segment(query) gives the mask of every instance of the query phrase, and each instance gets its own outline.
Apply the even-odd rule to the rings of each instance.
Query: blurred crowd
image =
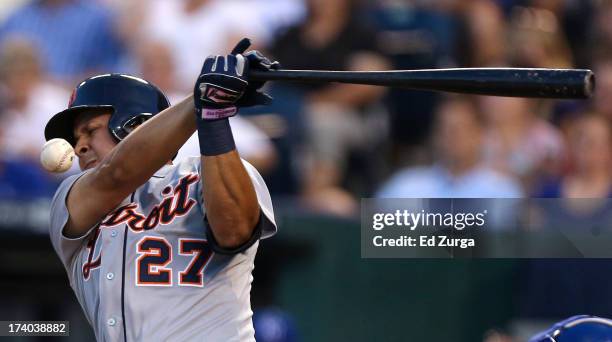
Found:
[[[275,101],[271,106],[246,110],[231,120],[240,155],[260,169],[278,205],[331,215],[357,217],[360,197],[609,198],[612,194],[612,6],[611,0],[2,0],[0,8],[0,199],[27,199],[51,196],[62,177],[44,172],[38,162],[46,121],[67,105],[71,91],[80,80],[98,73],[123,72],[142,77],[158,85],[173,103],[190,93],[204,58],[211,54],[226,54],[241,37],[251,37],[255,47],[288,69],[367,70],[477,67],[591,68],[597,76],[597,94],[589,101],[565,101],[454,95],[343,84],[268,84]],[[195,135],[179,153],[179,158],[199,153]]]
[[[241,155],[255,165],[266,178],[274,196],[286,196],[290,204],[310,211],[353,217],[361,197],[608,197],[612,194],[611,165],[612,73],[612,1],[544,0],[149,0],[10,0],[0,6],[0,192],[1,198],[50,196],[60,178],[41,171],[38,161],[46,120],[66,106],[71,89],[81,80],[96,73],[123,72],[140,76],[158,85],[174,102],[189,94],[204,56],[225,53],[242,37],[250,37],[256,47],[289,69],[358,70],[413,69],[455,67],[506,67],[593,68],[598,79],[597,95],[590,101],[563,101],[450,95],[344,84],[269,84],[276,101],[271,107],[246,110],[232,122]],[[179,157],[198,153],[195,135],[181,151]]]

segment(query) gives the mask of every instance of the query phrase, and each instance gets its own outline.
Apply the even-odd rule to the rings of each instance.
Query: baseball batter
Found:
[[[252,272],[259,239],[273,235],[276,231],[270,195],[262,178],[252,166],[241,160],[235,148],[228,117],[235,115],[238,107],[269,103],[270,98],[258,90],[263,83],[249,83],[246,77],[249,68],[268,70],[279,66],[254,51],[244,54],[249,40],[243,40],[230,55],[207,57],[194,89],[194,95],[172,107],[158,88],[144,80],[129,75],[109,74],[89,78],[76,87],[67,109],[52,117],[45,128],[46,139],[63,138],[73,145],[83,173],[68,178],[61,184],[52,201],[50,227],[52,243],[67,271],[70,283],[99,341],[254,341],[250,295]],[[202,156],[172,162],[177,151],[197,128]]]

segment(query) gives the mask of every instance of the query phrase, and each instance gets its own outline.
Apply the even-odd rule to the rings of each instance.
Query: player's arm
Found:
[[[260,217],[260,210],[254,187],[248,174],[237,152],[235,150],[216,156],[202,156],[202,188],[208,223],[217,245],[223,249],[232,250],[241,246],[250,240],[253,236]]]
[[[261,213],[256,193],[252,182],[236,150],[228,117],[236,114],[238,106],[244,106],[267,103],[270,99],[266,95],[257,91],[264,83],[248,83],[246,77],[249,66],[264,69],[277,68],[278,64],[271,63],[262,55],[250,53],[243,56],[239,54],[248,47],[248,41],[243,41],[236,47],[231,55],[207,57],[194,89],[194,98],[196,110],[196,119],[201,152],[202,184],[203,197],[208,225],[209,240],[213,240],[213,247],[226,252],[238,252],[247,248],[258,239],[261,233]]]
[[[94,168],[79,178],[72,187],[66,201],[69,214],[69,218],[63,232],[66,237],[71,238],[80,237],[112,210],[116,208],[122,201],[126,197],[144,183],[160,168],[169,161],[195,130],[193,96],[188,98],[156,115],[130,134],[123,140]],[[91,134],[98,134],[94,130]]]

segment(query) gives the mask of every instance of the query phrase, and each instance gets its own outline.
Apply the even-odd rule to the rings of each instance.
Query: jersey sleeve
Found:
[[[276,225],[271,197],[268,189],[262,177],[257,170],[257,169],[244,159],[241,160],[253,184],[255,190],[262,215],[261,240],[272,236],[277,232],[277,225]],[[191,157],[180,162],[183,163],[196,163],[196,169],[201,174],[200,157]],[[199,202],[203,207],[203,202],[201,185],[201,181],[197,189],[199,194],[198,196],[200,200]],[[205,207],[201,208],[205,213]]]
[[[277,227],[275,221],[273,207],[271,197],[268,189],[262,177],[256,169],[256,168],[243,159],[243,164],[246,170],[249,175],[254,186],[260,207],[260,209],[267,220],[263,224],[262,229],[261,240],[272,236],[277,232]]]
[[[66,202],[70,190],[76,181],[86,173],[82,173],[68,177],[62,182],[52,199],[50,211],[50,221],[49,232],[51,241],[54,248],[67,270],[68,270],[71,263],[76,253],[82,245],[85,239],[88,237],[95,226],[82,236],[74,239],[68,238],[63,235],[63,230],[69,218],[69,214]]]

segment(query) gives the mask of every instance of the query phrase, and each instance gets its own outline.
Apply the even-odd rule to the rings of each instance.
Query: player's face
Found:
[[[79,159],[79,167],[83,170],[89,169],[98,165],[110,152],[116,144],[108,130],[108,124],[110,117],[110,113],[106,114],[92,113],[84,113],[79,116],[75,123],[74,135],[76,141],[75,152]]]

